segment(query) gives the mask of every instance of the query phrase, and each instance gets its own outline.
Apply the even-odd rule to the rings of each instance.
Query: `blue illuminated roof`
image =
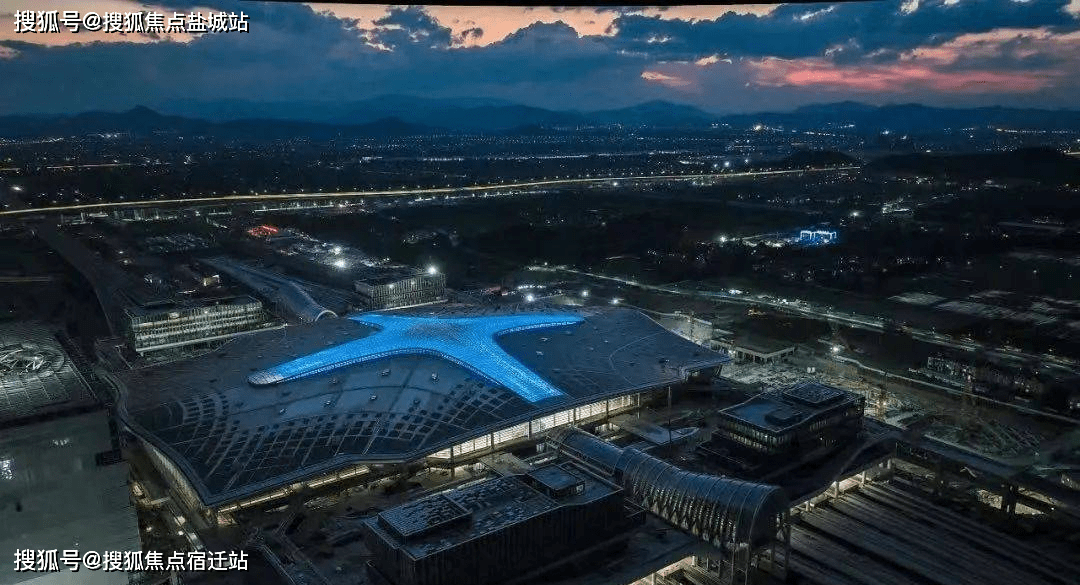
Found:
[[[190,359],[117,373],[118,412],[130,429],[175,462],[207,505],[222,504],[359,463],[405,463],[470,439],[585,404],[680,383],[692,372],[719,366],[730,359],[673,334],[639,312],[624,308],[538,310],[533,306],[492,307],[441,305],[388,313],[369,313],[346,318],[328,318],[279,330],[241,336],[214,351]]]
[[[251,384],[261,386],[290,381],[348,366],[400,355],[433,355],[466,368],[492,383],[503,386],[530,402],[561,396],[562,392],[511,356],[496,343],[495,338],[508,333],[577,324],[584,320],[581,316],[570,314],[527,314],[447,318],[406,315],[364,314],[350,319],[379,329],[378,333],[357,339],[253,373],[248,378]]]

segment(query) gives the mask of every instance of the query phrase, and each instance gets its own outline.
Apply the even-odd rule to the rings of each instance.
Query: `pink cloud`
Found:
[[[691,85],[691,81],[677,76],[654,71],[645,71],[641,73],[641,78],[647,81],[658,83],[667,87],[678,88],[686,87]]]
[[[924,90],[954,93],[1027,93],[1036,91],[1053,85],[1058,75],[1045,71],[1005,72],[983,70],[961,71],[942,71],[916,63],[897,63],[878,65],[841,66],[815,58],[794,60],[766,59],[752,64],[758,85],[778,87],[815,87],[876,93],[887,93]]]
[[[747,62],[754,82],[760,86],[809,88],[877,93],[897,93],[931,91],[961,94],[997,93],[1008,94],[1026,94],[1053,87],[1066,80],[1080,63],[1080,32],[1060,34],[1041,29],[1000,29],[983,33],[962,35],[938,46],[919,47],[903,53],[895,61],[884,63],[870,63],[838,64],[827,58],[778,59],[770,58]],[[990,64],[1003,57],[1023,58],[1036,55],[1046,55],[1058,58],[1058,65],[1029,69],[999,69]],[[1024,41],[1018,47],[1015,41]]]

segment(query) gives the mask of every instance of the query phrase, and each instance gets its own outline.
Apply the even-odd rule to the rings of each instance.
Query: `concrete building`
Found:
[[[746,361],[766,364],[781,361],[795,353],[796,349],[795,345],[787,342],[756,337],[719,341],[718,346],[726,350],[733,359],[742,362]]]
[[[361,296],[367,308],[374,310],[393,309],[428,304],[443,301],[446,297],[446,276],[436,270],[422,270],[405,267],[380,267],[370,269],[354,282],[354,288]]]
[[[127,323],[126,332],[130,347],[138,354],[205,344],[226,339],[245,333],[275,327],[260,302],[249,295],[222,299],[184,304],[173,303],[151,306],[128,306],[124,312]]]
[[[644,521],[644,511],[624,501],[622,488],[578,466],[565,462],[546,465],[521,474],[500,477],[428,496],[385,511],[366,519],[360,526],[373,557],[369,566],[377,581],[398,585],[455,585],[463,583],[481,585],[519,581],[559,568],[562,564],[624,545],[630,530]]]
[[[856,439],[861,428],[866,397],[815,382],[799,384],[777,394],[760,394],[744,402],[721,410],[717,428],[712,434],[712,445],[725,447],[738,458],[754,463],[762,463],[782,458],[794,459],[829,450]]]

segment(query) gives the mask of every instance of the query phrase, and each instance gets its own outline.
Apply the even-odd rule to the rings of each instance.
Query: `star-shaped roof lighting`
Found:
[[[495,340],[502,335],[519,331],[573,325],[583,321],[582,317],[572,314],[546,314],[540,313],[497,316],[482,316],[450,318],[372,313],[349,317],[354,321],[377,328],[377,332],[361,338],[277,365],[250,375],[247,381],[256,386],[273,385],[353,365],[398,355],[432,355],[464,367],[492,383],[505,387],[530,402],[561,396],[562,392],[503,350]]]

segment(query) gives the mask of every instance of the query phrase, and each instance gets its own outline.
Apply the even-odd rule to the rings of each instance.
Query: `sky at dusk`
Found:
[[[123,0],[0,0],[0,114],[125,109],[138,105],[160,107],[181,101],[247,100],[263,102],[357,100],[388,94],[495,98],[554,109],[606,110],[658,99],[690,104],[718,113],[789,109],[803,104],[853,100],[876,104],[914,102],[946,106],[991,105],[1078,108],[1080,103],[1080,0],[887,0],[866,3],[639,8],[441,7],[264,3],[221,0],[145,3]],[[241,11],[248,13],[250,32],[160,36],[93,33],[15,34],[12,13],[17,10],[77,10],[87,11]]]

